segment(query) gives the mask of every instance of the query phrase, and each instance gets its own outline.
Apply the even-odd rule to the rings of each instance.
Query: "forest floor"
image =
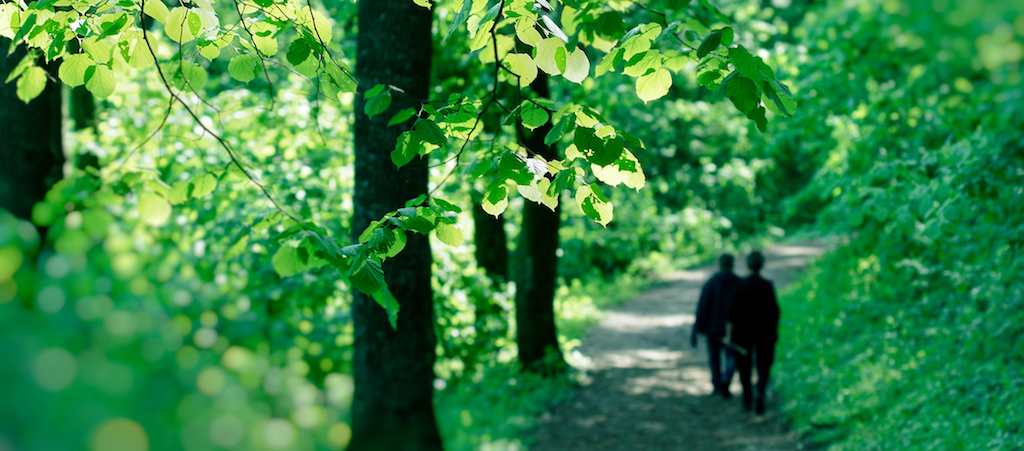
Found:
[[[588,361],[577,367],[584,372],[583,381],[574,398],[539,417],[534,433],[537,441],[528,447],[532,451],[579,450],[798,450],[806,447],[788,427],[778,410],[780,401],[769,384],[766,414],[759,416],[742,410],[738,373],[733,380],[731,400],[709,394],[712,390],[705,339],[701,336],[698,349],[690,346],[689,337],[702,284],[717,270],[714,265],[673,273],[662,282],[633,300],[610,309],[599,323],[588,332],[579,349]],[[765,250],[766,264],[763,275],[774,282],[777,290],[792,281],[811,259],[825,251],[822,244],[775,245]],[[737,273],[742,276],[747,274],[741,258],[737,258]]]

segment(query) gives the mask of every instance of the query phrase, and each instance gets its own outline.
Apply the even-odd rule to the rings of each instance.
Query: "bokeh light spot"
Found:
[[[222,390],[225,384],[225,377],[219,368],[211,367],[201,371],[197,377],[197,386],[200,391],[209,396],[214,396]]]
[[[219,416],[212,421],[209,429],[211,441],[218,446],[225,448],[230,448],[235,446],[240,442],[244,435],[244,427],[240,420],[233,416],[225,414]]]
[[[352,432],[350,426],[344,422],[335,424],[328,430],[328,439],[332,445],[342,449],[346,447],[351,440]]]
[[[293,427],[288,421],[281,419],[271,419],[267,424],[264,430],[264,437],[268,446],[272,448],[285,448],[291,445],[295,439],[295,432]]]
[[[125,418],[114,418],[103,423],[93,435],[91,451],[149,451],[149,438],[144,429],[135,421]]]
[[[77,372],[77,362],[72,354],[61,348],[49,348],[40,353],[33,362],[32,369],[33,377],[39,386],[49,391],[60,391],[68,387],[73,381]]]

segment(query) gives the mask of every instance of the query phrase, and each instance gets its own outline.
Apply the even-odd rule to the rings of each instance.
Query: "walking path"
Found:
[[[587,375],[575,398],[541,415],[535,432],[538,442],[529,448],[533,451],[602,450],[796,450],[805,448],[784,423],[778,412],[779,401],[769,385],[766,414],[758,416],[742,411],[738,375],[734,379],[731,391],[735,396],[729,400],[709,395],[712,390],[704,339],[696,349],[690,346],[689,336],[701,287],[716,269],[713,265],[672,274],[663,284],[645,292],[636,299],[612,309],[584,338],[580,351],[591,360],[583,367]],[[763,275],[774,282],[777,289],[792,281],[796,273],[805,267],[809,259],[823,252],[823,246],[816,244],[772,246],[764,251],[767,260]],[[743,277],[747,272],[741,256],[737,261],[737,273]]]

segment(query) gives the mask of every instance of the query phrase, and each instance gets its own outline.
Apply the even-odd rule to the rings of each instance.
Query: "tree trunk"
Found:
[[[522,229],[518,239],[516,281],[516,317],[518,357],[525,370],[549,374],[560,371],[566,366],[558,344],[554,310],[554,298],[557,276],[557,251],[559,244],[560,207],[553,211],[542,205],[528,201],[524,205]],[[525,147],[549,160],[556,159],[559,153],[555,147],[545,145],[544,138],[551,128],[550,122],[536,129],[528,136],[525,130],[519,129],[521,141]],[[538,96],[546,98],[550,95],[546,74],[538,73],[537,77],[530,86]]]
[[[354,336],[353,372],[355,387],[352,414],[353,437],[349,450],[442,450],[441,441],[432,406],[435,348],[430,249],[427,237],[409,234],[408,242],[401,255],[386,262],[384,268],[390,289],[400,305],[396,331],[391,328],[385,310],[367,295],[356,292],[353,300]],[[428,97],[432,44],[430,12],[408,0],[361,0],[358,6],[359,31],[357,41],[356,77],[362,91],[383,83],[400,88],[404,93],[394,92],[391,107],[384,113],[371,118],[363,113],[365,98],[357,96],[354,131],[355,149],[355,178],[352,234],[356,238],[369,223],[427,191],[428,174],[425,160],[416,159],[398,171],[389,156],[403,127],[386,127],[388,120],[400,109],[419,106],[419,101]]]
[[[52,77],[40,95],[26,105],[16,95],[16,81],[0,85],[0,168],[0,207],[23,219],[30,219],[33,206],[44,198],[48,190],[62,178],[62,168],[65,160],[63,149],[61,86],[56,80],[56,68],[44,66]],[[26,55],[25,46],[20,46],[8,57],[11,41],[0,37],[0,84]]]
[[[479,200],[475,198],[473,205],[475,255],[478,266],[486,272],[488,276],[496,282],[502,283],[508,280],[508,258],[507,235],[504,228],[504,215],[492,216],[484,211]]]

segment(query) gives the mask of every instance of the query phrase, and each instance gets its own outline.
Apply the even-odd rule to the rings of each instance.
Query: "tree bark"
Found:
[[[526,370],[549,374],[560,371],[565,368],[564,358],[558,344],[554,310],[554,298],[557,276],[557,251],[559,244],[560,207],[553,211],[542,205],[527,201],[524,206],[522,229],[518,238],[516,281],[516,331],[519,361]],[[549,160],[559,158],[556,147],[545,145],[544,139],[551,127],[550,121],[527,136],[527,131],[519,129],[521,141],[525,147]],[[540,73],[530,86],[538,96],[546,98],[550,96],[546,74]]]
[[[48,190],[62,178],[62,168],[65,161],[63,150],[61,87],[56,81],[56,69],[51,66],[44,66],[52,77],[40,95],[25,105],[16,95],[16,81],[0,85],[0,169],[0,208],[6,209],[19,218],[30,219],[33,206],[44,198]],[[24,46],[18,46],[12,54],[8,56],[11,41],[0,37],[0,84],[27,54]]]
[[[484,211],[479,200],[475,198],[473,205],[475,255],[478,266],[484,270],[491,279],[500,283],[508,280],[508,257],[507,236],[504,226],[504,215],[492,216]]]
[[[409,233],[407,246],[398,257],[386,261],[384,268],[390,289],[400,305],[396,331],[391,328],[385,310],[367,295],[356,292],[353,300],[354,338],[353,372],[355,387],[352,414],[353,437],[349,450],[442,450],[432,403],[435,353],[433,303],[431,285],[431,254],[427,237]],[[426,161],[417,158],[398,171],[389,156],[403,127],[386,127],[388,120],[400,109],[419,106],[420,101],[428,96],[432,45],[431,12],[407,0],[360,0],[358,7],[358,25],[356,78],[362,91],[380,84],[392,85],[405,92],[393,92],[393,101],[389,110],[371,118],[363,113],[365,98],[357,96],[354,128],[355,166],[354,208],[352,235],[356,238],[370,222],[404,205],[406,201],[427,192],[428,175]]]

